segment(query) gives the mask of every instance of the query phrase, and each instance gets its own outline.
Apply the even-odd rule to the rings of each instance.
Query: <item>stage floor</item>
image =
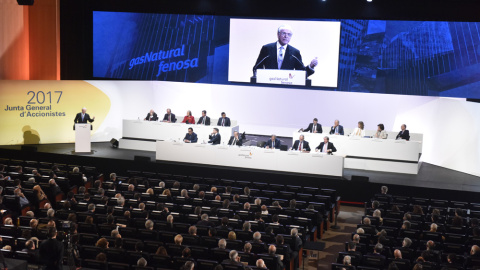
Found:
[[[360,170],[344,169],[344,178],[349,181],[353,175],[356,175],[369,177],[370,183],[428,188],[461,191],[480,192],[480,177],[475,176],[444,168],[423,162],[418,175],[379,172]],[[74,144],[50,144],[34,145],[39,153],[59,154],[63,155],[125,160],[133,160],[135,156],[142,156],[149,157],[153,163],[155,160],[155,153],[153,152],[112,148],[110,142],[99,142],[97,143],[92,143],[92,153],[86,154],[80,154],[74,153]],[[21,145],[15,145],[11,146],[0,146],[1,149],[17,150],[21,150]]]

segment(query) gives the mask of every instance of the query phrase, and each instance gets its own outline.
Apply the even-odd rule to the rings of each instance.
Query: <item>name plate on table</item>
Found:
[[[273,150],[264,150],[264,153],[275,153],[275,151]]]
[[[258,69],[256,75],[257,79],[257,83],[273,84],[294,85],[301,85],[305,86],[306,72],[302,70],[290,70],[268,69]]]
[[[361,138],[362,137],[353,136],[348,139],[353,140],[360,140]]]
[[[205,148],[207,144],[195,144],[194,147],[200,147]]]
[[[299,155],[299,152],[288,152],[288,155]]]
[[[228,146],[219,146],[218,149],[222,149],[225,150],[229,148]]]
[[[185,144],[182,142],[174,142],[173,145],[179,146],[183,146]]]
[[[312,157],[318,157],[322,158],[326,155],[324,154],[313,154]]]
[[[377,139],[372,139],[373,142],[383,142],[384,140],[385,139],[381,139],[375,138]]]
[[[406,140],[395,140],[395,144],[396,143],[406,144]]]
[[[253,149],[247,148],[242,148],[244,147],[240,148],[240,151],[247,151],[249,152]]]

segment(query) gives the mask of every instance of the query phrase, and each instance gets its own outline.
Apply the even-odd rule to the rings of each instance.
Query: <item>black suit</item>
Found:
[[[304,132],[308,132],[313,133],[314,124],[312,123],[310,123],[308,127],[308,128],[303,130]],[[321,133],[323,132],[321,124],[317,123],[316,128],[317,129],[315,129],[317,133]]]
[[[242,140],[243,139],[240,138],[236,139],[236,140],[234,145],[241,146],[242,146]],[[228,145],[233,145],[233,142],[235,137],[233,136],[231,136],[228,142]]]
[[[205,125],[210,125],[210,117],[206,116],[205,115]],[[204,119],[203,115],[202,117],[200,117],[197,123],[198,124],[203,124],[203,117]]]
[[[217,126],[224,126],[231,126],[231,122],[229,118],[227,117],[226,116],[224,121],[223,120],[224,119],[223,117],[219,119],[217,123]],[[225,123],[222,125],[222,121]]]
[[[84,116],[82,120],[82,113],[77,113],[77,114],[74,120],[75,123],[87,123],[87,121],[91,123],[95,120],[93,119],[91,119],[89,115],[90,114],[84,113],[86,114]]]
[[[239,266],[243,268],[244,268],[244,265],[240,262],[234,261],[230,259],[226,259],[224,260],[223,260],[221,264],[234,265]]]
[[[314,70],[308,66],[304,66],[301,55],[299,50],[289,44],[286,48],[283,61],[280,69],[285,70],[305,70],[307,77],[314,73]],[[256,72],[256,69],[278,69],[277,50],[277,42],[267,44],[262,47],[259,55],[253,69],[254,73]]]
[[[154,111],[153,116],[152,114],[151,116],[149,112],[145,118],[145,120],[150,121],[158,121],[158,117],[156,113]]]
[[[308,142],[304,140],[303,142],[302,149],[302,150],[311,151],[310,146],[309,148],[309,144]],[[298,150],[300,141],[298,140],[297,139],[291,149],[294,150]]]
[[[328,142],[327,150],[331,150],[331,154],[332,152],[336,152],[337,150],[333,144],[334,143]],[[319,146],[315,148],[320,150],[320,152],[323,152],[324,144],[326,143],[322,142],[321,142]]]
[[[167,114],[164,115],[163,121],[169,121],[173,123],[177,122],[176,121],[176,119],[175,114],[171,113],[170,116],[170,121],[169,119],[169,115]]]
[[[221,140],[221,137],[219,133],[215,134],[217,135],[209,135],[209,139],[208,143],[212,143],[213,145],[220,144]]]
[[[396,137],[396,139],[400,139],[399,138],[401,139],[408,140],[410,139],[409,130],[404,130],[406,131],[400,131]]]
[[[281,143],[281,141],[280,140],[276,138],[274,142],[275,142],[274,147],[276,149],[280,149]],[[273,144],[271,143],[273,143],[271,139],[269,139],[265,145],[265,147],[273,148]]]
[[[55,239],[49,239],[42,241],[39,247],[39,257],[41,263],[47,266],[43,269],[50,270],[59,270],[63,269],[62,260],[64,252],[64,248],[63,244],[59,241]]]

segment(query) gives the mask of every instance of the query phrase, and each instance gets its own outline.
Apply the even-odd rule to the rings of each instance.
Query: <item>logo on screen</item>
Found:
[[[289,79],[293,79],[295,76],[296,75],[292,75],[290,72],[289,75]]]

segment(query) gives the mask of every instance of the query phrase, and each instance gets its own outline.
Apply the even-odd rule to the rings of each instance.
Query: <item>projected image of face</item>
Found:
[[[278,30],[277,34],[279,43],[283,46],[289,43],[291,38],[293,34],[291,27],[287,25],[283,25],[279,27]]]

